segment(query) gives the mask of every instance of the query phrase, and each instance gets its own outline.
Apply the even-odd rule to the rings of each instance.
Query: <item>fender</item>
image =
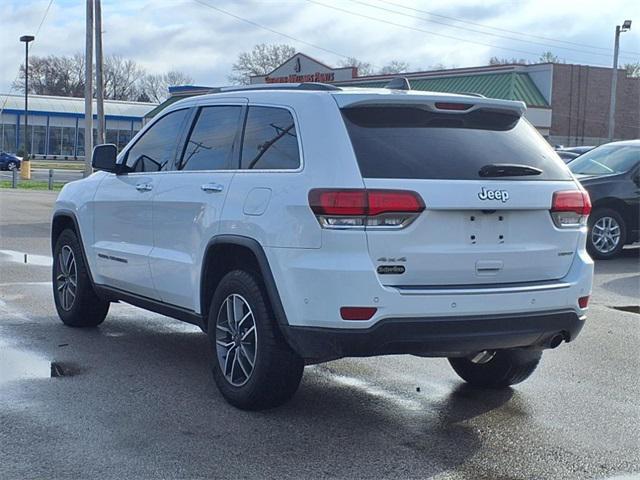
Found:
[[[264,283],[267,294],[278,324],[281,331],[288,326],[288,322],[274,278],[267,258],[263,248],[257,241],[251,238],[237,235],[224,234],[213,237],[206,246],[201,269],[200,284],[200,294],[201,312],[206,312],[207,306],[208,298],[204,298],[204,280],[206,277],[206,270],[208,262],[204,261],[207,257],[209,251],[213,246],[222,244],[242,246],[249,249],[256,257]]]
[[[63,217],[69,219],[73,222],[76,235],[80,244],[82,257],[92,285],[95,287],[95,284],[90,267],[88,262],[84,244],[78,221],[74,212],[67,209],[59,209],[54,212],[51,224],[53,228],[56,218]],[[51,246],[52,256],[54,255],[55,243],[53,235],[53,229],[52,227]]]

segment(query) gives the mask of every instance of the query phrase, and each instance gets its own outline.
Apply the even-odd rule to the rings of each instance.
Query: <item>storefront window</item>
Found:
[[[16,131],[15,124],[2,124],[0,127],[0,131],[1,139],[0,137],[1,147],[2,151],[13,153],[17,153],[16,144]]]
[[[71,156],[73,155],[75,140],[75,127],[61,127],[62,142],[61,151],[61,155],[66,156]]]
[[[47,154],[50,155],[54,155],[58,156],[61,155],[62,145],[61,146],[62,138],[62,134],[61,127],[53,127],[49,126],[49,140]]]

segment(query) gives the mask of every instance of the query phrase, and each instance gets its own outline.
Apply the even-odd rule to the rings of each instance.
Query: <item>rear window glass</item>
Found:
[[[445,179],[488,179],[479,175],[480,168],[492,164],[517,164],[542,170],[541,174],[505,178],[525,180],[563,180],[571,178],[569,171],[548,144],[526,120],[507,113],[483,109],[461,114],[449,114],[429,111],[413,107],[358,107],[343,109],[342,113],[363,177],[368,178]]]

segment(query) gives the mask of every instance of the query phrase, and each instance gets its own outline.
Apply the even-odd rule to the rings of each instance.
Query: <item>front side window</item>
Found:
[[[248,111],[243,140],[241,169],[297,169],[300,165],[300,161],[297,134],[292,114],[287,109],[268,107],[249,107]]]
[[[166,170],[170,167],[176,151],[179,137],[185,120],[188,114],[188,109],[173,111],[163,117],[150,127],[128,152],[127,156],[126,163],[135,172],[154,172]]]
[[[184,170],[221,170],[234,168],[232,164],[233,159],[234,145],[242,111],[241,106],[213,106],[201,108],[185,148],[180,168]]]

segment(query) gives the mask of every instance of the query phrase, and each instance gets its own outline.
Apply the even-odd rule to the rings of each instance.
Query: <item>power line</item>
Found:
[[[612,53],[589,52],[585,50],[572,47],[554,45],[546,43],[523,39],[511,36],[488,32],[484,32],[480,30],[462,26],[454,25],[444,22],[430,19],[412,14],[408,14],[391,9],[379,6],[366,2],[358,0],[350,0],[351,2],[398,15],[417,19],[451,28],[462,30],[466,32],[472,32],[484,35],[537,45],[538,45],[548,48],[561,49],[579,52],[588,55],[597,55],[612,59]]]
[[[505,47],[469,40],[445,34],[432,32],[419,28],[393,22],[385,19],[381,19],[363,14],[351,11],[338,7],[322,3],[315,0],[306,0],[307,2],[338,11],[382,23],[419,32],[463,42],[472,43],[500,49],[507,50],[523,54],[535,56],[539,56],[539,53]]]
[[[237,15],[201,0],[192,0],[201,5],[209,8],[238,20],[257,27],[270,32],[311,47],[349,60],[350,57],[341,53],[323,47],[306,41],[271,28],[254,21],[245,18]]]
[[[458,18],[435,13],[428,11],[406,6],[387,0],[377,0],[380,2],[416,12],[423,13],[436,17],[450,20],[471,25],[477,26],[488,29],[534,38],[561,43],[606,51],[610,50],[609,48],[586,44],[551,38],[549,37],[525,33],[487,25]],[[620,53],[625,53],[631,55],[640,55],[640,52],[620,51]]]
[[[307,2],[318,5],[352,15],[364,18],[388,25],[392,25],[398,27],[431,35],[437,36],[454,40],[461,42],[469,43],[486,46],[499,49],[511,51],[536,57],[539,57],[539,53],[507,47],[504,47],[496,45],[458,37],[446,34],[433,32],[416,27],[397,23],[348,10],[338,7],[322,3],[315,0],[306,0]],[[608,66],[601,64],[591,63],[595,66],[600,66],[608,68]]]

